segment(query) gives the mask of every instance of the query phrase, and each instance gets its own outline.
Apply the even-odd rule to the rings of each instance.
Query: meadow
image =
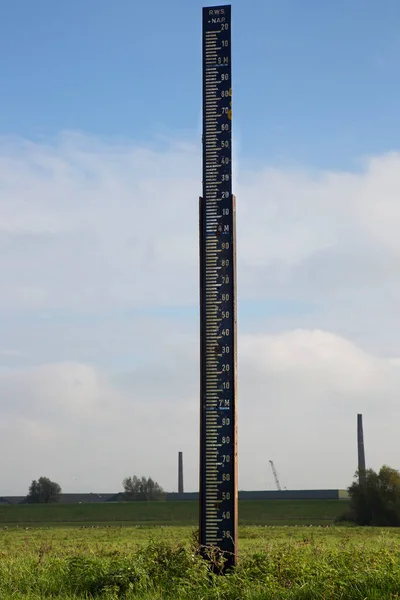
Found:
[[[106,524],[134,525],[138,524],[157,525],[189,525],[196,526],[198,522],[198,501],[166,502],[97,503],[89,504],[13,505],[0,505],[0,524],[27,525],[39,524],[43,525]],[[330,524],[346,507],[348,502],[335,500],[264,500],[262,501],[239,501],[239,521],[241,525],[310,524]]]
[[[45,526],[40,523],[12,525],[2,522],[0,526],[0,598],[6,600],[17,599],[40,600],[47,599],[80,600],[92,598],[107,600],[122,598],[144,600],[337,600],[386,600],[400,598],[400,531],[395,529],[340,527],[332,525],[275,525],[239,526],[239,565],[230,575],[220,576],[211,573],[206,562],[197,555],[196,528],[189,525],[118,525],[109,523]],[[292,514],[293,507],[287,505],[284,512]]]

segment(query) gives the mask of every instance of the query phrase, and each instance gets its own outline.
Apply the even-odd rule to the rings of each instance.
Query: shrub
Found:
[[[350,507],[348,511],[336,520],[342,522],[349,521],[363,526],[389,526],[396,527],[400,526],[400,472],[385,465],[383,465],[378,473],[370,469],[365,472],[365,476],[359,481],[355,481],[348,489],[350,500]]]

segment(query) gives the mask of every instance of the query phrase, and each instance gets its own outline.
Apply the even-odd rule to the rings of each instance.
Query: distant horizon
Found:
[[[292,493],[315,492],[346,492],[346,489],[328,488],[322,488],[320,489],[307,489],[291,490],[285,489],[279,490],[275,489],[261,490],[249,490],[239,489],[237,493],[256,494],[272,493],[277,495],[282,494],[284,495],[287,492]],[[62,491],[59,496],[80,496],[113,497],[124,493],[123,491],[111,492],[66,492]],[[182,493],[174,491],[163,490],[166,496],[175,496],[196,495],[200,494],[198,490],[189,490]],[[0,499],[5,498],[25,498],[28,494],[22,495],[1,494]],[[156,502],[159,500],[151,500]]]

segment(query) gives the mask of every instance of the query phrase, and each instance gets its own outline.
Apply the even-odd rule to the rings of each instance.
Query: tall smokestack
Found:
[[[365,483],[366,475],[365,451],[364,446],[363,423],[362,418],[362,414],[357,414],[357,430],[358,452],[358,463],[359,481],[360,485]]]
[[[178,492],[181,494],[185,493],[184,492],[183,473],[183,452],[179,452],[178,457]]]

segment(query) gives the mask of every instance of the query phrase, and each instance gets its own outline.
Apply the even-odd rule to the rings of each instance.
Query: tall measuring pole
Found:
[[[232,193],[232,91],[231,68],[231,5],[217,7],[203,8],[203,195],[200,199],[200,288],[201,342],[201,415],[200,440],[200,542],[206,556],[210,547],[225,559],[225,568],[237,563],[237,480],[236,327],[236,256],[235,199]]]

